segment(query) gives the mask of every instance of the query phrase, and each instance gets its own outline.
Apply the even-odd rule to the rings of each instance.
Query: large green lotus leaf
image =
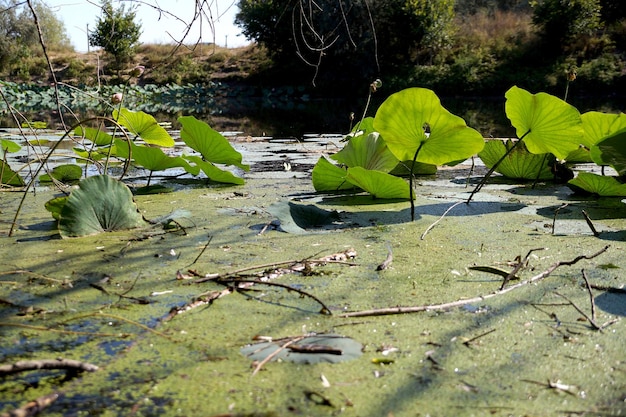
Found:
[[[626,197],[626,184],[619,182],[616,178],[609,176],[601,176],[596,174],[585,172],[579,172],[576,178],[569,181],[568,185],[575,190],[580,189],[590,193],[605,197]]]
[[[83,137],[89,140],[95,144],[99,146],[103,146],[110,145],[113,141],[113,136],[104,131],[94,128],[78,126],[74,132],[75,136]]]
[[[626,129],[624,129],[619,132],[603,140],[591,148],[591,155],[594,161],[602,165],[609,165],[615,169],[620,175],[626,175]]]
[[[584,139],[584,132],[580,114],[577,109],[559,98],[546,93],[532,94],[525,90],[514,86],[505,93],[506,101],[505,108],[506,114],[515,128],[519,138],[523,138],[528,150],[533,154],[553,153],[559,160],[564,160],[569,154],[577,149]]]
[[[106,175],[100,175],[87,178],[81,181],[78,189],[73,190],[61,210],[58,227],[62,238],[86,236],[111,231],[131,229],[144,226],[148,224],[138,211],[129,188],[121,182]]]
[[[307,229],[313,229],[325,226],[330,225],[339,220],[338,212],[325,210],[313,205],[303,205],[290,202],[277,202],[268,207],[267,211],[278,219],[282,230],[288,233],[297,234],[302,234],[307,233]]]
[[[389,173],[395,176],[407,176],[411,175],[411,166],[412,168],[412,175],[432,175],[436,174],[438,169],[436,165],[417,162],[416,161],[413,165],[413,161],[405,161],[403,162],[399,162]]]
[[[48,174],[41,175],[39,178],[40,182],[51,182],[53,178],[56,180],[64,183],[77,181],[81,179],[83,172],[82,168],[80,166],[73,164],[66,164],[62,165],[59,165],[53,168],[53,170]]]
[[[341,168],[333,164],[324,157],[322,155],[312,170],[312,182],[316,191],[321,192],[328,192],[352,189],[356,187],[356,186],[347,180],[347,173],[346,169]]]
[[[0,184],[19,187],[25,185],[25,181],[21,178],[17,172],[13,171],[10,167],[4,160],[0,160]]]
[[[581,115],[581,119],[583,123],[584,132],[583,145],[589,148],[607,138],[626,128],[626,114],[622,113],[617,114],[605,113],[594,111],[590,111]]]
[[[175,144],[174,140],[169,134],[156,120],[153,116],[141,111],[131,111],[125,108],[118,110],[114,110],[113,115],[114,119],[121,125],[125,127],[132,133],[139,136],[147,143],[154,145],[166,147],[171,147]]]
[[[181,138],[187,145],[201,154],[205,160],[210,162],[237,166],[246,171],[249,171],[249,166],[242,163],[242,155],[234,149],[227,139],[221,134],[213,129],[207,124],[199,120],[192,116],[182,116],[177,119],[183,127],[181,131]]]
[[[554,177],[550,167],[549,163],[554,161],[554,157],[550,154],[535,154],[529,153],[523,142],[513,149],[501,163],[497,166],[496,171],[508,178],[529,180],[544,179],[549,179]],[[509,149],[515,145],[510,141],[505,142],[498,140],[491,140],[486,143],[485,147],[478,155],[484,163],[487,168],[491,169]]]
[[[171,168],[178,167],[184,168],[185,170],[193,175],[197,175],[200,169],[190,166],[186,160],[179,156],[169,156],[164,153],[162,149],[155,147],[150,147],[142,145],[136,145],[134,142],[115,139],[115,155],[120,158],[127,159],[131,157],[137,165],[151,171],[159,171]],[[129,142],[133,153],[129,154]]]
[[[388,172],[394,168],[399,162],[393,153],[388,149],[387,145],[376,131],[365,136],[363,135],[352,137],[343,149],[337,153],[331,156],[331,158],[349,167],[354,167],[359,166],[371,170],[376,170],[384,172]]]
[[[376,114],[374,122],[374,127],[381,135],[389,148],[399,160],[413,160],[416,152],[421,147],[416,161],[438,165],[442,165],[468,158],[480,151],[484,145],[484,140],[481,134],[475,130],[468,127],[463,119],[451,113],[442,106],[439,99],[433,91],[422,88],[409,88],[392,95],[383,102]]]
[[[403,179],[384,172],[370,170],[360,167],[353,167],[347,169],[347,178],[352,183],[371,194],[374,198],[387,199],[397,199],[410,200],[410,191],[406,181]]]
[[[350,133],[346,137],[346,139],[361,135],[367,135],[371,133],[375,132],[374,125],[374,117],[366,117],[359,122],[352,128]]]
[[[204,160],[200,157],[195,155],[188,156],[184,156],[185,159],[195,164],[195,166],[202,170],[207,176],[210,180],[218,182],[231,184],[242,185],[244,184],[244,180],[228,171],[223,170],[217,167],[212,163]]]
[[[5,152],[11,153],[18,152],[21,148],[21,146],[17,143],[11,140],[4,139],[0,139],[0,156],[4,155]]]
[[[350,338],[334,334],[316,334],[318,335],[309,336],[288,345],[289,339],[281,339],[270,342],[265,342],[249,345],[241,349],[241,353],[253,361],[260,362],[271,357],[271,361],[287,361],[304,364],[325,363],[323,362],[336,363],[355,359],[361,356],[363,347],[361,344]],[[285,349],[280,347],[286,345]]]

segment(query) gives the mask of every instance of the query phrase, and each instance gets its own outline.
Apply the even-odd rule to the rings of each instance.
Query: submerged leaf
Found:
[[[337,363],[358,358],[362,355],[362,345],[354,340],[350,338],[334,334],[319,334],[317,335],[305,337],[300,340],[290,338],[296,342],[290,343],[290,339],[282,339],[270,342],[266,342],[249,345],[241,349],[241,353],[253,361],[263,361],[271,356],[272,361],[281,360],[304,364],[326,363]]]
[[[319,228],[323,226],[329,225],[339,220],[338,212],[325,210],[313,205],[302,205],[289,202],[277,202],[268,207],[267,211],[279,220],[282,230],[288,233],[299,234],[307,233],[306,229]]]
[[[132,133],[139,136],[147,143],[160,146],[168,147],[172,147],[175,143],[173,139],[169,134],[156,120],[153,116],[141,111],[131,111],[123,107],[120,111],[114,110],[113,117],[117,120],[119,124],[125,127]]]
[[[99,175],[82,180],[79,184],[79,188],[72,191],[66,202],[61,209],[59,223],[59,232],[63,238],[86,236],[110,231],[130,229],[145,226],[146,222],[138,211],[129,188],[121,182],[106,175]]]
[[[506,101],[505,108],[506,114],[515,128],[519,139],[523,137],[528,150],[532,153],[536,154],[553,153],[559,160],[564,160],[571,152],[575,151],[584,140],[584,132],[580,114],[577,109],[559,98],[546,93],[532,94],[525,90],[514,86],[505,93]]]
[[[523,142],[510,152],[504,160],[497,166],[496,171],[500,173],[508,178],[529,180],[546,179],[552,179],[554,175],[551,170],[550,165],[556,159],[550,154],[535,154],[529,153]],[[505,143],[499,140],[491,140],[486,143],[485,147],[478,155],[485,164],[486,167],[490,169],[495,165],[506,152],[514,146],[513,142],[509,140]]]
[[[439,99],[433,91],[422,88],[410,88],[394,94],[385,100],[376,113],[374,127],[382,136],[391,152],[401,161],[413,160],[417,152],[417,161],[437,165],[443,165],[467,159],[481,150],[484,145],[484,140],[481,134],[475,130],[468,127],[463,119],[451,113],[442,106]]]

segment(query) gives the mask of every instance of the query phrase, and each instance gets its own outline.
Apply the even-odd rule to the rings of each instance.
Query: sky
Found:
[[[127,11],[130,7],[136,7],[136,21],[140,22],[142,26],[141,43],[164,44],[174,43],[184,36],[186,24],[172,16],[172,14],[186,22],[192,21],[195,10],[195,0],[159,0],[125,1],[113,0],[113,6],[117,7],[124,3]],[[201,23],[198,21],[193,24],[192,30],[184,42],[188,44],[193,44],[200,40],[207,43],[215,42],[218,46],[238,47],[251,43],[240,34],[241,30],[233,24],[238,9],[236,6],[237,0],[210,0],[205,2],[205,10],[210,6],[211,15],[213,19],[212,28],[210,20],[205,17]],[[88,51],[87,28],[93,30],[100,15],[99,0],[44,0],[60,20],[64,22],[67,34],[76,50],[80,52]],[[152,6],[159,5],[166,13],[161,14]]]

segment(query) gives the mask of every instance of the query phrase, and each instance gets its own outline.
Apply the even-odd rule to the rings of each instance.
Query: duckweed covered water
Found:
[[[321,196],[314,194],[308,175],[309,164],[332,146],[323,139],[317,144],[284,144],[250,143],[239,144],[253,167],[243,187],[207,187],[199,183],[173,183],[175,193],[135,197],[143,216],[152,219],[183,207],[191,215],[178,221],[185,228],[168,231],[153,229],[60,240],[44,204],[53,194],[46,189],[28,197],[16,235],[0,237],[3,262],[0,289],[1,363],[61,357],[97,364],[100,370],[68,377],[66,371],[34,371],[1,377],[0,412],[6,412],[55,391],[60,396],[45,409],[45,415],[156,415],[163,416],[228,415],[305,416],[582,415],[619,415],[625,413],[626,365],[624,354],[626,298],[616,290],[624,284],[626,208],[614,200],[576,200],[566,188],[544,184],[536,188],[493,181],[470,205],[459,205],[421,239],[422,235],[451,204],[467,196],[467,165],[422,179],[417,189],[416,222],[410,222],[408,203],[387,203],[364,196]],[[312,332],[343,334],[363,344],[363,356],[345,363],[308,365],[286,362],[268,362],[253,376],[255,366],[239,349],[261,337],[298,337]],[[192,284],[190,269],[201,276],[291,260],[315,259],[353,248],[358,255],[346,263],[329,263],[273,279],[316,296],[329,308],[333,315],[321,314],[317,301],[283,288],[256,285],[249,291],[235,292],[174,316],[169,313],[204,293],[225,288],[212,282]],[[610,248],[596,258],[556,269],[547,279],[492,298],[454,308],[399,315],[342,317],[342,313],[387,307],[432,305],[489,294],[500,289],[502,277],[469,269],[477,264],[511,270],[516,258],[536,248],[520,275],[523,280],[537,275],[555,263],[598,252],[608,244]],[[291,201],[339,211],[340,219],[332,230],[295,235],[282,232],[266,209],[277,201]],[[601,331],[594,330],[568,300],[590,315],[591,307],[581,269],[596,288],[596,323],[619,320]],[[5,191],[0,202],[3,222],[10,221],[21,195]],[[580,209],[585,209],[600,233],[596,238],[585,225]],[[377,271],[390,249],[394,258],[389,268]],[[293,171],[278,171],[286,157]],[[277,165],[269,172],[259,167]]]

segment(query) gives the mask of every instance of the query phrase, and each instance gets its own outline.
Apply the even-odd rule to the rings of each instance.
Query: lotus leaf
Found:
[[[45,203],[45,208],[50,212],[54,219],[59,220],[60,218],[62,209],[66,202],[69,197],[65,196],[56,198],[50,200]]]
[[[584,132],[580,114],[577,109],[559,98],[546,93],[532,94],[525,90],[514,86],[505,93],[506,101],[505,108],[506,114],[515,128],[519,138],[524,140],[528,150],[532,153],[537,154],[551,153],[561,160],[566,159],[569,154],[577,149],[584,140]]]
[[[83,171],[81,167],[77,165],[73,164],[65,164],[63,165],[59,165],[53,168],[53,170],[48,174],[41,175],[39,178],[40,182],[51,182],[53,178],[58,181],[64,182],[68,182],[77,181],[82,177]]]
[[[387,199],[396,199],[411,200],[411,195],[410,190],[405,180],[387,173],[367,169],[360,167],[353,167],[347,169],[347,179],[352,183],[371,194],[374,198]]]
[[[422,88],[409,88],[392,95],[383,102],[376,114],[374,122],[374,127],[382,136],[391,152],[401,161],[414,160],[430,164],[442,165],[466,159],[480,151],[484,145],[484,140],[481,134],[475,130],[468,127],[463,119],[451,113],[442,106],[439,99],[433,91]]]
[[[278,219],[282,230],[288,233],[297,234],[302,234],[307,233],[307,229],[311,229],[318,228],[332,224],[340,219],[337,212],[324,210],[314,205],[302,205],[289,202],[277,202],[268,207],[267,211]]]
[[[136,112],[123,108],[118,111],[116,109],[113,113],[114,118],[118,123],[126,128],[132,133],[142,138],[147,143],[158,146],[171,147],[175,144],[174,140],[169,134],[156,120],[153,116],[141,111]]]
[[[89,140],[93,143],[98,146],[104,146],[112,144],[113,140],[113,136],[104,131],[95,128],[85,127],[80,126],[75,129],[74,133],[76,136],[83,137]]]
[[[601,165],[609,165],[615,169],[620,175],[626,175],[626,128],[619,132],[599,142],[596,146],[592,147],[591,154],[594,160],[595,161],[600,160],[602,161]]]
[[[79,188],[72,191],[66,202],[61,209],[58,227],[62,238],[87,236],[104,232],[130,229],[145,226],[147,223],[138,211],[129,188],[121,182],[106,175],[99,175],[82,180],[79,184]]]
[[[358,358],[362,355],[362,345],[354,340],[350,338],[334,334],[320,334],[306,337],[299,340],[297,338],[283,339],[270,342],[266,342],[249,345],[241,349],[241,353],[250,359],[259,362],[271,357],[272,361],[281,360],[304,364],[326,363],[337,363]],[[294,342],[289,344],[290,340],[295,340]]]
[[[534,180],[541,179],[549,179],[554,177],[549,165],[549,163],[553,163],[555,158],[549,154],[533,154],[527,151],[523,143],[509,152],[506,158],[496,167],[496,171],[509,178],[516,179]],[[485,147],[478,155],[490,170],[501,158],[506,153],[513,148],[513,144],[510,140],[505,143],[499,140],[491,140],[486,143]]]
[[[155,147],[150,147],[142,145],[137,145],[132,141],[127,142],[116,138],[115,143],[115,155],[122,158],[127,159],[132,158],[135,162],[135,164],[151,171],[158,171],[176,167],[181,167],[193,175],[200,173],[198,168],[190,166],[186,160],[179,156],[169,156],[164,153],[162,149]],[[132,153],[129,153],[129,143],[131,148]]]
[[[17,143],[13,141],[5,139],[0,139],[0,156],[4,155],[5,152],[11,153],[18,152],[21,148],[21,146]]]
[[[362,167],[369,170],[375,170],[385,172],[391,171],[399,162],[395,156],[388,148],[385,142],[376,131],[367,135],[361,135],[352,137],[343,149],[337,153],[331,156],[331,158],[349,167]]]
[[[355,185],[347,180],[347,170],[333,164],[324,157],[321,157],[312,170],[312,182],[316,191],[323,192],[346,190],[355,188]]]
[[[198,168],[204,172],[210,180],[218,182],[225,183],[240,185],[245,184],[243,179],[232,174],[231,172],[223,170],[219,168],[212,163],[204,160],[200,157],[195,155],[191,155],[189,156],[184,156],[183,158],[189,161],[194,163],[196,165],[191,169],[196,169]]]
[[[214,130],[207,124],[198,120],[192,116],[183,116],[178,119],[183,127],[181,131],[181,138],[188,146],[202,154],[204,160],[215,163],[238,166],[246,171],[249,170],[249,166],[242,163],[242,155],[234,149],[225,137],[218,132]]]
[[[588,148],[590,148],[598,143],[622,130],[626,129],[626,114],[622,113],[614,114],[592,111],[581,114],[581,119],[583,123],[584,133],[584,139],[582,144]]]
[[[25,185],[24,180],[20,177],[18,173],[12,170],[8,164],[4,161],[0,159],[0,183],[6,185],[19,187]]]
[[[619,182],[616,178],[608,176],[601,176],[596,174],[585,172],[579,172],[576,178],[569,181],[568,185],[575,190],[581,190],[604,197],[626,197],[626,184]]]

